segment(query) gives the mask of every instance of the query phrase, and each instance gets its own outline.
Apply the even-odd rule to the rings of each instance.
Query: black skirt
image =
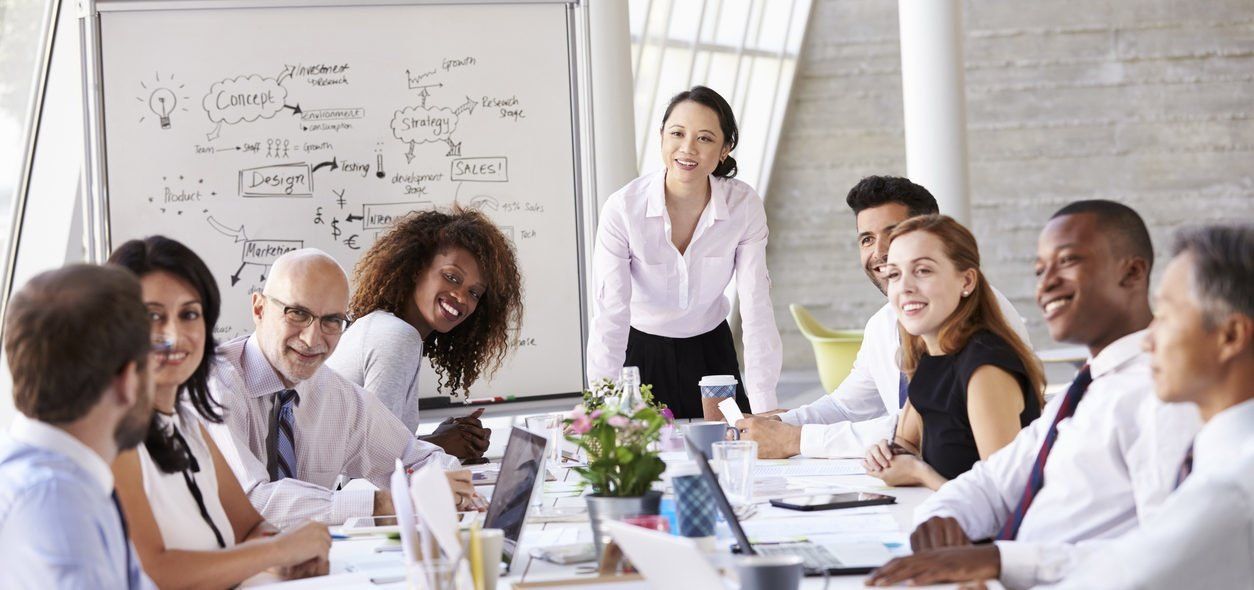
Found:
[[[654,398],[666,404],[678,418],[700,418],[704,416],[698,382],[706,375],[734,375],[738,382],[735,399],[742,412],[748,413],[750,408],[741,377],[732,335],[728,324],[725,320],[710,332],[687,338],[671,338],[649,334],[631,327],[625,354],[625,366],[635,366],[639,368],[642,384],[652,384]]]

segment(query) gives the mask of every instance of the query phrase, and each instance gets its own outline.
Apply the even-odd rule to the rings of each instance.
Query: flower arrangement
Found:
[[[642,385],[641,392],[642,403],[634,408],[621,408],[617,403],[619,393],[616,385],[607,379],[593,384],[592,389],[584,392],[584,402],[576,408],[565,421],[567,438],[586,453],[588,461],[586,466],[573,468],[595,495],[611,497],[632,497],[644,495],[660,477],[666,466],[652,447],[659,439],[662,428],[673,421],[673,414],[663,405],[654,402],[650,385]]]

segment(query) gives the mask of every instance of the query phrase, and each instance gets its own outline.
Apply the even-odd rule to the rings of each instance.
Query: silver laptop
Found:
[[[799,555],[804,561],[803,565],[805,576],[866,574],[884,564],[891,556],[885,547],[881,552],[870,547],[856,551],[856,555],[846,555],[838,548],[806,541],[794,541],[779,543],[766,543],[755,545],[750,542],[721,487],[704,453],[692,440],[685,436],[685,442],[690,455],[696,459],[703,479],[709,487],[720,511],[739,545],[733,547],[734,552],[750,555]]]

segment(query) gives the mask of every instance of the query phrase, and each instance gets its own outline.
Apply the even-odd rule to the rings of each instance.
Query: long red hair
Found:
[[[942,349],[947,353],[963,349],[973,334],[981,330],[988,330],[1008,343],[1025,368],[1031,389],[1043,408],[1044,371],[1040,362],[1032,351],[1010,326],[1003,314],[992,290],[980,269],[980,256],[976,240],[970,231],[951,217],[943,215],[924,215],[911,218],[896,226],[889,236],[890,247],[893,240],[910,233],[920,231],[932,234],[942,242],[944,254],[961,273],[974,268],[976,275],[976,285],[971,295],[959,299],[958,307],[943,323],[939,331],[939,341]],[[910,334],[899,324],[902,345],[899,358],[901,370],[912,378],[921,355],[927,351],[922,337]]]

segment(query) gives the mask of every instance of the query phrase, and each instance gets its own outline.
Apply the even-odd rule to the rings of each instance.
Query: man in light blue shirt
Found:
[[[133,589],[151,588],[131,544],[124,518],[113,494],[111,464],[118,452],[135,447],[145,436],[152,416],[152,395],[148,375],[150,334],[138,280],[122,268],[75,265],[38,275],[10,300],[5,321],[5,351],[12,375],[15,407],[20,411],[7,436],[0,436],[0,548],[0,567],[6,588]]]

